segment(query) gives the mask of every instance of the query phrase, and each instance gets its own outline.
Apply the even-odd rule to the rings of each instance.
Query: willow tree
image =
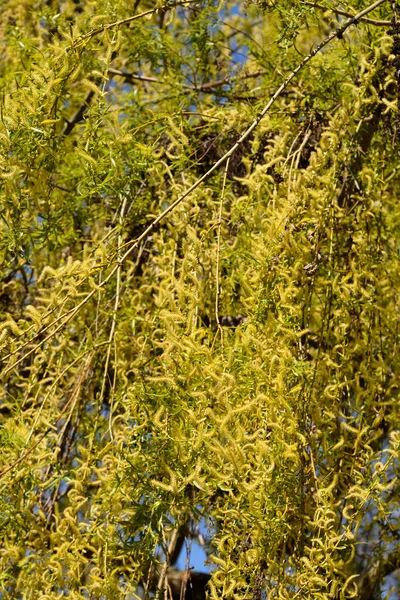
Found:
[[[275,0],[238,1],[4,0],[1,6],[1,215],[0,258],[1,348],[0,599],[82,598],[293,599],[400,599],[399,502],[399,295],[400,9],[395,2]],[[190,570],[190,542],[200,540],[208,556],[209,574]],[[186,570],[175,564],[186,543]]]

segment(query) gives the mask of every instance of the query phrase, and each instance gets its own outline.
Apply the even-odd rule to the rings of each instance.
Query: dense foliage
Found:
[[[0,291],[2,363],[0,401],[0,598],[174,598],[251,599],[400,599],[399,502],[399,269],[400,10],[394,2],[273,0],[236,1],[4,0],[0,7],[0,140],[1,150]],[[175,568],[185,542],[200,541],[209,557],[210,574],[185,571]]]

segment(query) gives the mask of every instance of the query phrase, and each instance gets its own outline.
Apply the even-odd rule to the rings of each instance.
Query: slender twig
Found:
[[[267,47],[263,46],[249,34],[246,32],[234,26],[230,23],[225,21],[221,21],[221,24],[229,28],[234,32],[228,36],[228,39],[234,35],[238,34],[242,35],[248,39],[259,48],[263,56],[263,61],[264,59],[264,54],[266,57],[267,53]],[[268,60],[269,66],[275,66],[269,61]]]
[[[355,16],[347,11],[345,11],[336,7],[330,7],[326,6],[313,2],[303,0],[301,3],[306,5],[320,10],[333,12],[342,16],[351,17]],[[359,20],[376,26],[390,26],[391,22],[387,20],[376,20],[365,17],[359,17]]]
[[[51,386],[42,402],[40,407],[36,414],[35,419],[32,426],[25,445],[28,445],[31,438],[33,434],[41,414],[42,410],[55,387],[60,379],[62,379],[65,374],[78,362],[89,352],[85,350],[76,357],[56,378]]]
[[[110,68],[108,70],[108,74],[112,76],[118,76],[122,77],[131,84],[134,81],[157,82],[159,81],[158,79],[154,77],[150,77],[122,71],[116,69]]]
[[[0,479],[2,478],[30,455],[33,451],[41,442],[55,426],[65,413],[71,404],[74,400],[76,396],[77,392],[80,388],[88,370],[94,354],[92,353],[89,357],[78,381],[69,399],[66,403],[56,420],[54,424],[50,425],[32,446],[27,450],[13,463],[0,473]]]
[[[215,308],[215,314],[217,325],[217,333],[220,332],[221,336],[221,344],[223,344],[223,333],[219,317],[219,300],[221,291],[220,286],[220,264],[221,242],[222,213],[225,193],[228,169],[229,168],[230,156],[226,162],[224,171],[222,188],[219,206],[218,220],[217,225],[217,245],[216,268],[216,285]]]
[[[162,567],[159,577],[157,587],[158,595],[160,598],[164,589],[165,579],[166,579],[167,571],[169,564],[169,559],[171,555],[174,551],[176,543],[178,538],[178,534],[179,528],[177,527],[172,531],[171,538],[167,550],[165,560]]]
[[[183,574],[181,587],[180,594],[180,600],[185,600],[186,596],[187,585],[190,578],[190,562],[192,542],[192,538],[190,537],[185,540],[186,552],[185,569]],[[192,591],[192,598],[194,595]]]
[[[163,7],[158,6],[158,7],[151,9],[139,14],[120,20],[110,23],[102,25],[95,29],[81,36],[73,43],[72,47],[76,48],[85,43],[86,41],[107,30],[120,27],[124,25],[132,23],[134,21],[153,14],[158,12],[161,9],[172,8],[183,5],[192,3],[199,2],[199,0],[184,0],[182,1],[178,1],[167,6]]]
[[[293,153],[292,158],[291,166],[289,171],[288,182],[288,196],[290,192],[293,168],[297,171],[301,155],[303,150],[308,141],[311,136],[312,132],[307,130],[301,143],[298,149]],[[293,177],[293,183],[297,182],[296,181],[296,172]]]
[[[119,261],[116,277],[116,290],[112,321],[109,338],[109,344],[107,350],[107,354],[101,391],[99,404],[101,405],[101,401],[104,393],[105,384],[109,363],[111,351],[111,346],[114,339],[118,311],[120,299],[121,275],[121,264]],[[118,248],[122,247],[122,228],[127,200],[127,196],[125,196],[122,205],[119,218],[119,224],[120,228],[118,238]],[[114,399],[114,389],[111,395],[109,418],[109,430],[111,439],[113,439],[112,424],[112,419]],[[116,377],[116,366],[115,364],[113,388],[115,389]],[[114,345],[114,349],[116,353],[116,349]],[[120,258],[119,253],[117,258]]]
[[[396,0],[389,0],[391,5],[391,7],[393,14],[393,19],[390,23],[390,25],[399,23],[398,22],[398,8],[396,2]]]
[[[51,332],[41,341],[26,352],[24,356],[5,369],[4,375],[17,367],[21,362],[38,349],[61,330],[80,310],[93,297],[97,290],[105,287],[115,274],[121,265],[139,245],[155,228],[167,216],[186,198],[214,173],[220,166],[226,162],[244,141],[248,139],[251,134],[276,101],[295,77],[320,51],[336,38],[341,38],[346,30],[351,26],[358,23],[361,18],[385,2],[387,0],[377,0],[372,4],[364,9],[330,34],[327,38],[313,48],[307,57],[305,57],[284,81],[261,111],[232,147],[202,176],[198,179],[182,194],[154,219],[138,237],[124,245],[127,249],[111,270],[108,276],[100,283],[98,287],[85,296],[77,306],[66,313],[64,320],[60,317],[57,321],[62,320],[55,330]]]
[[[60,433],[58,437],[58,444],[61,448],[63,438],[66,430],[71,419],[77,403],[82,385],[85,373],[87,373],[88,368],[92,359],[92,356],[89,356],[87,363],[84,368],[81,376],[76,387],[75,387],[74,391],[72,395],[73,400],[72,403],[71,408]]]
[[[239,78],[227,76],[222,79],[211,81],[196,85],[183,84],[183,88],[197,91],[205,91],[212,90],[217,87],[220,87],[238,79],[241,81],[245,79],[257,77],[264,74],[262,70],[255,73],[249,73]],[[136,81],[141,81],[155,83],[163,83],[163,81],[154,77],[145,76],[110,68],[107,73],[112,76],[119,76],[125,79],[128,83],[132,83]]]

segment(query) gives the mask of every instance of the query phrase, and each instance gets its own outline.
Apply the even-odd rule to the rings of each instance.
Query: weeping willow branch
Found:
[[[54,424],[48,427],[33,445],[27,450],[13,463],[0,473],[0,480],[11,471],[19,464],[26,459],[45,438],[63,416],[71,405],[71,404],[75,405],[78,396],[82,385],[91,364],[94,354],[90,354],[88,358],[77,383],[68,400],[58,416]]]
[[[120,263],[116,278],[116,290],[114,308],[112,318],[112,323],[109,338],[109,344],[107,350],[107,354],[103,380],[99,402],[100,406],[104,394],[105,384],[109,363],[111,351],[111,346],[114,340],[114,351],[116,354],[115,337],[115,330],[120,299],[121,279],[121,265]],[[119,222],[120,230],[118,238],[118,247],[121,247],[122,243],[122,226],[125,214],[127,198],[125,195],[120,213]],[[113,439],[112,424],[112,420],[114,400],[114,393],[116,373],[114,373],[113,391],[110,402],[109,425],[110,438]]]
[[[169,542],[167,550],[166,557],[161,570],[157,586],[158,598],[161,599],[161,595],[164,590],[167,572],[170,560],[170,556],[174,553],[175,547],[178,539],[179,529],[175,528],[172,533],[171,538]]]
[[[49,325],[48,328],[61,320],[60,324],[41,341],[29,350],[13,364],[8,366],[2,374],[5,375],[16,368],[23,360],[36,351],[66,326],[80,310],[85,305],[89,302],[96,292],[107,285],[117,272],[121,265],[139,245],[155,228],[161,222],[194,191],[214,173],[221,165],[225,164],[238,148],[245,142],[287,87],[303,68],[321,51],[336,38],[341,38],[350,27],[358,23],[360,19],[384,3],[387,0],[377,0],[372,4],[364,9],[330,34],[327,38],[313,48],[309,54],[305,57],[283,82],[251,124],[231,148],[202,176],[153,220],[145,230],[134,240],[125,244],[126,250],[120,259],[116,258],[116,263],[111,270],[108,276],[100,283],[98,287],[85,296],[78,305]],[[104,26],[86,35],[85,39],[97,34],[106,29],[129,22],[140,16],[140,15],[128,19]],[[154,9],[141,15],[150,14]],[[37,335],[29,341],[36,339]],[[190,2],[195,0],[186,0]]]
[[[142,13],[120,20],[110,23],[102,25],[95,29],[80,37],[75,41],[70,49],[74,48],[75,49],[82,45],[86,44],[88,40],[105,31],[123,26],[131,23],[137,20],[154,14],[163,9],[167,9],[185,5],[199,2],[199,0],[184,0],[181,2],[176,2],[164,7],[159,6],[153,9],[150,9]]]
[[[223,342],[222,332],[222,328],[220,323],[219,312],[219,302],[221,290],[220,287],[220,263],[221,241],[222,213],[223,205],[225,194],[227,175],[229,166],[230,158],[227,159],[224,172],[223,181],[221,195],[220,199],[218,216],[217,227],[217,246],[216,269],[216,286],[215,309],[215,314],[217,325],[217,333],[220,332],[221,334],[221,342]]]
[[[332,12],[339,15],[347,17],[353,17],[353,15],[347,11],[341,9],[336,7],[330,7],[326,6],[313,2],[303,0],[302,4],[327,12]],[[359,20],[372,25],[386,27],[390,26],[391,22],[387,20],[377,20],[371,19],[367,17],[359,17]]]

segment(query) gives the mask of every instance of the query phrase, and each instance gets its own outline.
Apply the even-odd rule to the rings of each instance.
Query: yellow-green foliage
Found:
[[[206,548],[213,571],[206,593],[212,600],[399,598],[399,335],[399,133],[398,106],[400,33],[388,27],[394,13],[390,2],[384,2],[319,52],[294,78],[239,148],[197,187],[196,183],[234,144],[308,52],[369,3],[349,0],[332,13],[333,2],[199,2],[5,0],[0,10],[1,155],[0,290],[2,365],[0,400],[0,598],[133,598],[156,595],[155,572],[164,598],[162,565],[172,532],[203,521],[209,526]],[[196,189],[178,202],[192,184]]]

